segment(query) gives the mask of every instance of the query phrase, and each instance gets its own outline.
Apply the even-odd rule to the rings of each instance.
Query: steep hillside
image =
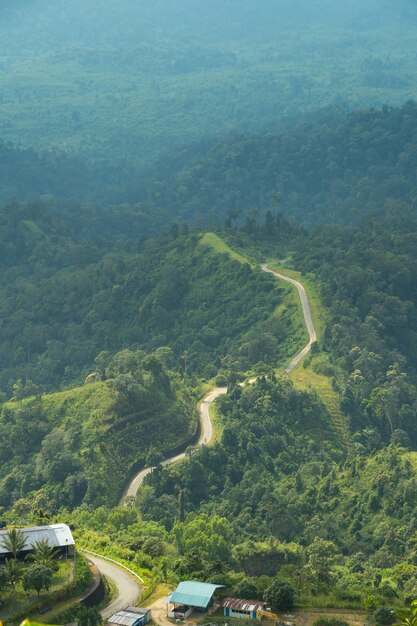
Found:
[[[61,504],[82,507],[64,515],[77,525],[81,537],[95,547],[154,569],[156,578],[165,581],[186,577],[223,583],[233,594],[261,598],[270,584],[291,584],[299,605],[391,609],[415,593],[416,480],[414,411],[416,404],[414,362],[400,354],[413,339],[412,306],[415,296],[413,277],[415,221],[397,208],[397,216],[363,221],[361,232],[343,227],[322,227],[313,235],[297,232],[292,248],[283,245],[283,236],[294,231],[280,215],[267,215],[265,223],[249,222],[241,231],[229,227],[228,242],[211,232],[201,235],[180,234],[175,227],[168,236],[147,242],[143,254],[106,255],[101,262],[121,286],[117,300],[109,301],[117,316],[117,330],[122,333],[125,310],[141,301],[147,345],[159,346],[153,355],[125,350],[113,357],[107,352],[99,354],[83,388],[24,400],[31,385],[14,384],[14,401],[3,403],[0,436],[14,444],[3,456],[2,498],[9,511],[6,519],[38,514],[40,507],[53,510]],[[257,381],[242,387],[236,372],[261,360],[275,366],[291,342],[273,341],[270,306],[280,321],[287,300],[282,291],[274,293],[275,280],[265,282],[247,259],[246,243],[252,258],[274,250],[286,255],[285,264],[297,263],[304,273],[313,272],[326,308],[327,327],[321,330],[308,367],[294,373],[295,384],[263,362],[257,364]],[[126,469],[147,457],[157,464],[159,451],[191,431],[196,399],[181,382],[186,378],[196,391],[202,364],[206,375],[215,363],[230,390],[216,405],[217,440],[211,445],[192,452],[183,463],[154,471],[139,491],[136,510],[97,508],[100,503],[116,501]],[[182,367],[185,376],[167,372],[165,363]],[[212,344],[214,328],[230,339]],[[139,286],[146,281],[147,289],[144,301]],[[351,432],[345,431],[346,414],[351,420]],[[322,387],[305,389],[306,380]],[[337,402],[343,393],[342,415]]]
[[[92,172],[85,164],[61,154],[52,153],[41,155],[31,149],[23,149],[6,142],[0,142],[0,201],[9,201],[13,198],[24,199],[45,194],[54,194],[64,197],[87,197],[92,188]]]
[[[247,370],[259,362],[270,363],[287,356],[293,345],[297,345],[299,329],[292,333],[292,298],[286,307],[286,291],[259,270],[238,262],[206,245],[202,245],[198,234],[182,235],[174,228],[170,234],[143,243],[141,252],[126,252],[117,247],[105,254],[90,245],[69,247],[69,256],[52,272],[54,265],[43,259],[45,240],[32,225],[27,231],[36,235],[28,243],[40,257],[40,264],[26,268],[26,258],[7,270],[0,296],[1,333],[0,350],[0,383],[4,391],[11,393],[14,382],[19,379],[30,380],[41,389],[55,389],[60,385],[73,384],[87,374],[99,352],[105,350],[111,353],[127,347],[145,347],[148,351],[164,345],[172,349],[172,363],[187,375],[197,375],[209,378],[216,375],[220,367],[237,372]],[[61,250],[56,241],[51,243],[52,257],[62,258]],[[16,274],[28,269],[29,276]],[[22,254],[24,244],[16,253]]]
[[[198,397],[190,391],[176,374],[167,371],[163,364],[163,354],[148,355],[127,350],[106,361],[102,358],[83,386],[63,392],[22,398],[19,389],[15,387],[15,400],[0,405],[0,440],[9,442],[7,448],[3,446],[0,456],[0,506],[8,506],[22,498],[29,498],[33,506],[43,508],[50,512],[61,506],[71,508],[83,502],[94,505],[116,503],[121,494],[122,488],[133,467],[145,463],[149,453],[168,450],[183,442],[195,432],[197,420],[195,405]]]
[[[414,282],[416,220],[392,202],[389,217],[363,219],[360,229],[322,225],[313,235],[299,236],[284,263],[300,268],[309,281],[319,286],[327,321],[311,354],[290,378],[271,374],[248,386],[230,386],[228,394],[219,400],[215,417],[223,432],[215,444],[194,454],[182,464],[161,471],[149,477],[138,498],[138,506],[145,519],[161,522],[171,533],[182,557],[172,570],[214,581],[220,558],[223,566],[221,581],[243,595],[261,598],[268,584],[286,582],[293,587],[300,605],[365,608],[368,613],[394,608],[416,594],[415,536],[417,532],[415,499],[417,486],[415,409],[417,405],[414,342],[416,289]],[[254,256],[280,249],[282,233],[280,217],[268,216],[269,229],[252,222],[228,236],[229,245],[239,242],[241,252],[248,246]]]
[[[144,519],[159,521],[169,530],[180,552],[181,562],[174,565],[174,570],[210,580],[219,574],[217,568],[220,551],[223,568],[221,582],[259,598],[273,577],[293,585],[300,605],[367,608],[371,611],[380,606],[391,607],[415,591],[415,535],[417,528],[414,514],[417,483],[414,461],[405,450],[393,446],[367,456],[359,448],[341,462],[339,446],[331,430],[329,416],[316,393],[296,390],[287,379],[268,379],[242,389],[238,386],[220,401],[220,414],[224,429],[220,442],[194,455],[182,464],[151,475],[138,500]],[[211,530],[208,520],[216,520]]]

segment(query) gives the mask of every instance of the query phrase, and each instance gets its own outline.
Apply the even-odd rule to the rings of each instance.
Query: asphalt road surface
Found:
[[[106,619],[119,610],[135,604],[141,592],[141,588],[137,581],[126,572],[105,560],[89,555],[89,559],[98,567],[99,571],[116,585],[118,589],[118,595],[107,608],[100,613]],[[260,269],[280,279],[290,283],[296,287],[300,298],[304,319],[309,335],[309,341],[305,347],[296,354],[284,371],[289,374],[310,351],[312,345],[317,339],[307,295],[304,287],[300,282],[286,276],[268,268],[267,264],[262,264]],[[199,405],[201,424],[201,434],[197,445],[201,446],[209,444],[213,436],[213,431],[210,413],[210,405],[221,395],[227,393],[227,387],[220,387],[212,390],[202,399]],[[128,496],[135,497],[145,478],[155,468],[146,468],[138,473],[129,484],[121,500],[122,506]],[[185,458],[185,451],[162,462],[163,467],[172,464]],[[252,378],[249,383],[255,382],[256,378]],[[161,616],[164,610],[160,610]]]
[[[199,409],[201,422],[201,434],[197,446],[207,445],[212,440],[213,432],[210,414],[210,404],[221,395],[227,393],[227,388],[223,387],[218,387],[208,393],[201,401],[199,405]],[[131,496],[135,497],[146,476],[155,468],[146,468],[138,473],[129,484],[124,493],[121,502],[122,505],[127,497]],[[185,452],[184,452],[165,460],[161,464],[163,467],[177,462],[185,458]]]
[[[118,590],[118,595],[106,608],[101,611],[101,614],[104,619],[111,617],[114,613],[127,607],[135,605],[140,595],[141,589],[139,582],[125,571],[103,559],[88,554],[88,559],[96,565],[100,572],[104,576],[115,584]]]
[[[316,342],[317,338],[307,295],[304,286],[299,281],[295,280],[268,268],[267,264],[262,264],[261,269],[265,272],[273,274],[276,277],[290,283],[296,287],[300,298],[304,319],[309,335],[309,341],[305,347],[293,358],[285,370],[285,373],[290,373],[308,353],[311,349],[311,346]]]

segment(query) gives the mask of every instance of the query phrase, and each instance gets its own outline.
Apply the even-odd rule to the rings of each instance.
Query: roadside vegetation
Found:
[[[166,469],[158,465],[139,492],[134,508],[106,509],[96,498],[94,510],[88,500],[71,511],[60,509],[58,518],[72,524],[80,545],[115,558],[136,569],[147,581],[147,595],[158,593],[158,585],[174,584],[184,577],[225,583],[228,594],[263,599],[266,589],[281,582],[293,588],[295,606],[362,608],[371,614],[380,608],[399,606],[407,594],[413,593],[415,576],[413,533],[408,530],[407,521],[416,485],[414,465],[401,448],[382,446],[368,453],[353,429],[344,407],[342,385],[346,372],[328,345],[327,325],[316,348],[289,378],[276,374],[277,349],[252,369],[259,374],[255,383],[241,388],[242,362],[237,364],[228,356],[218,374],[229,387],[229,393],[216,402],[216,438],[211,446],[195,451],[182,463]],[[153,355],[127,349],[113,356],[101,355],[85,386],[75,390],[40,396],[37,404],[58,427],[63,415],[71,414],[76,421],[81,418],[83,406],[94,420],[93,432],[100,435],[115,418],[126,426],[137,383],[142,381],[137,403],[146,407],[147,398],[153,397],[150,407],[160,416],[160,402],[176,403],[181,385],[175,373],[166,369],[165,361],[175,362],[175,352],[158,348]],[[213,248],[211,264],[225,263],[233,249],[213,234],[195,240],[200,260]],[[35,494],[30,491],[9,510],[10,519],[31,513]],[[103,412],[103,429],[97,428],[99,413],[94,405],[96,394],[113,408]],[[266,287],[277,281],[247,267],[245,281],[252,275]],[[9,411],[22,410],[37,398],[5,403]],[[184,255],[188,239],[181,236],[171,240],[172,260],[179,244]],[[293,259],[304,259],[304,268],[308,269],[307,249],[302,246],[293,250]],[[273,317],[273,311],[288,305],[285,299],[280,303],[273,302],[265,329]],[[50,477],[36,499],[52,494]],[[237,231],[228,234],[229,240],[249,237]],[[197,380],[189,362],[186,381]],[[229,260],[231,267],[244,269],[247,264]],[[188,391],[190,404],[195,409],[196,396]],[[47,502],[61,503],[57,495],[49,495]],[[103,460],[112,457],[102,443]],[[288,253],[288,249],[280,239],[278,250]],[[85,433],[93,429],[83,417]],[[332,310],[328,308],[327,324],[331,322]],[[319,301],[315,295],[315,311],[319,311]],[[229,355],[233,355],[233,344],[228,344]]]
[[[414,592],[417,576],[414,560],[414,525],[408,526],[417,484],[414,459],[406,449],[415,447],[412,413],[415,402],[412,361],[391,352],[394,339],[389,331],[395,309],[379,306],[379,338],[362,332],[350,300],[352,292],[346,286],[346,257],[334,252],[336,262],[331,271],[324,250],[335,236],[334,228],[315,233],[315,246],[301,235],[293,241],[292,262],[307,272],[315,270],[314,297],[316,316],[321,307],[319,296],[328,305],[318,344],[288,379],[277,376],[271,368],[251,386],[229,385],[229,393],[217,401],[217,414],[223,425],[221,441],[200,451],[182,464],[153,473],[139,495],[138,504],[145,519],[156,519],[174,533],[183,518],[184,529],[203,515],[222,517],[229,550],[221,554],[222,574],[216,573],[212,549],[201,541],[188,553],[189,569],[197,578],[222,582],[239,597],[262,598],[267,584],[274,580],[288,583],[295,591],[296,606],[362,609],[379,623]],[[404,242],[412,237],[413,223],[389,219],[373,222],[373,230],[362,233],[362,240],[369,236],[366,260],[380,258],[388,229],[392,248],[406,250]],[[352,358],[374,365],[374,374],[364,386],[361,370],[351,374],[351,363],[342,357],[347,351],[345,342],[337,358],[337,341],[355,341],[353,328],[359,345],[351,351]],[[388,298],[378,291],[379,273],[374,281],[358,280],[356,298],[364,294],[364,324],[369,324],[365,306]],[[355,376],[358,383],[355,398],[363,404],[356,414],[366,415],[367,424],[357,422],[345,396],[352,393]],[[252,257],[271,247],[270,234],[264,246],[260,241],[264,226],[258,224],[250,249]],[[232,229],[227,240],[240,242],[239,253],[250,236],[245,225],[242,231]],[[352,250],[361,265],[358,238],[351,240],[341,227],[336,232]],[[392,285],[398,311],[411,311],[411,304],[401,305],[400,285]],[[171,517],[160,503],[180,500],[182,508]],[[402,372],[397,365],[388,366],[390,357],[408,363],[408,372]],[[277,227],[277,251],[289,256]],[[398,318],[405,333],[411,333],[410,317]],[[325,280],[318,282],[320,262],[326,266]],[[412,262],[411,254],[396,259],[403,266]],[[386,281],[391,279],[390,269],[380,263]],[[369,342],[378,347],[379,356],[371,353]],[[409,355],[410,346],[398,341],[397,348],[403,345]],[[382,399],[392,402],[383,410]],[[330,293],[337,288],[337,297],[333,300]],[[372,297],[365,297],[367,288],[372,290]],[[234,586],[238,576],[243,586]],[[397,278],[397,264],[391,269]]]
[[[30,514],[35,500],[43,509],[53,513],[61,506],[115,504],[132,472],[152,461],[150,455],[167,455],[178,446],[192,444],[197,434],[197,403],[208,380],[243,380],[247,371],[264,372],[279,360],[285,361],[303,340],[303,329],[291,320],[296,307],[288,290],[235,254],[219,236],[181,233],[178,229],[145,244],[141,253],[109,253],[93,248],[100,259],[77,269],[67,257],[58,271],[51,276],[44,250],[39,244],[39,229],[56,255],[61,239],[69,251],[72,237],[58,219],[54,229],[47,225],[48,208],[44,207],[39,217],[39,227],[25,230],[24,248],[38,260],[35,264],[27,264],[16,251],[15,260],[9,258],[0,303],[5,311],[18,306],[26,312],[23,319],[18,311],[10,315],[0,348],[0,358],[9,364],[0,371],[4,381],[13,371],[18,380],[8,382],[11,398],[0,405],[0,437],[11,442],[11,449],[0,453],[0,506],[9,507],[13,504],[20,517]],[[16,244],[23,245],[17,231]],[[20,275],[17,285],[11,278]],[[55,241],[55,227],[60,236]],[[54,386],[63,390],[50,392]]]
[[[29,615],[33,616],[41,610],[45,613],[47,609],[56,604],[60,604],[82,594],[91,583],[92,577],[88,563],[78,551],[74,559],[58,559],[46,542],[39,542],[32,554],[23,561],[13,556],[5,562],[5,566],[0,569],[0,618],[8,623],[23,619]],[[8,533],[11,537],[14,532],[19,540],[19,531],[12,530]]]
[[[1,505],[8,507],[12,502],[19,518],[30,515],[35,502],[50,514],[61,506],[74,507],[84,501],[95,506],[110,501],[117,502],[130,471],[135,467],[145,464],[151,447],[161,451],[172,449],[193,435],[197,427],[197,413],[195,406],[199,393],[183,384],[178,375],[166,369],[157,354],[146,355],[143,351],[126,350],[113,355],[102,355],[96,364],[97,368],[88,378],[84,386],[52,394],[39,395],[3,403],[0,416],[0,429],[2,436],[13,444],[1,463]]]

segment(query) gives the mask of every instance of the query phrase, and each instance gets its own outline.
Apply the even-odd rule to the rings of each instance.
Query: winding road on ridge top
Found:
[[[305,347],[299,352],[295,356],[284,371],[287,374],[293,370],[308,353],[311,349],[311,346],[317,341],[317,337],[314,325],[306,291],[303,285],[298,281],[268,268],[267,264],[261,264],[261,269],[265,272],[273,274],[276,277],[290,283],[295,286],[298,292],[301,304],[304,319],[309,335],[309,340]]]
[[[118,589],[118,594],[111,604],[101,611],[102,616],[107,618],[117,611],[124,608],[130,604],[134,604],[139,596],[141,588],[137,581],[125,571],[103,559],[90,554],[89,559],[95,563],[101,572],[115,583]],[[284,371],[288,375],[309,352],[313,344],[317,339],[306,291],[300,282],[270,269],[265,262],[260,268],[265,272],[294,285],[298,292],[303,312],[304,319],[309,335],[309,340],[306,346],[296,354]],[[227,387],[217,387],[211,391],[200,401],[199,408],[201,424],[201,434],[198,442],[198,446],[206,446],[213,438],[213,428],[210,416],[210,406],[218,397],[227,393]],[[120,506],[126,506],[128,498],[135,497],[146,476],[152,472],[153,467],[147,467],[136,474],[127,487],[120,501]],[[170,465],[185,458],[185,451],[162,462],[162,465]],[[256,378],[252,378],[247,382],[251,383],[255,382]],[[156,619],[157,623],[161,620]]]
[[[109,606],[102,610],[101,615],[106,618],[118,610],[135,603],[140,593],[140,585],[126,572],[97,556],[88,556],[97,566],[101,572],[115,583],[118,588],[118,595]],[[304,287],[300,282],[286,276],[268,268],[267,264],[262,264],[261,269],[265,272],[272,274],[277,278],[290,283],[297,289],[302,307],[304,319],[309,335],[309,340],[306,346],[296,354],[284,371],[287,374],[291,372],[309,352],[312,345],[316,340],[316,333],[306,292]],[[201,434],[197,446],[207,445],[212,440],[213,432],[210,414],[210,406],[218,397],[227,393],[227,387],[218,387],[209,392],[200,402],[199,408],[201,423]],[[131,481],[127,487],[120,501],[120,506],[126,505],[128,497],[135,497],[145,478],[155,468],[146,468],[139,472]],[[185,458],[185,452],[162,461],[162,465],[167,466]],[[253,383],[257,378],[251,378],[248,382]],[[156,619],[157,623],[166,623],[160,620]]]
[[[304,319],[309,335],[309,340],[305,347],[296,354],[284,371],[287,374],[291,372],[309,352],[313,344],[317,339],[307,294],[303,285],[298,281],[268,268],[267,264],[261,264],[262,271],[269,273],[280,279],[290,283],[295,286],[298,292],[302,308]],[[210,415],[210,404],[220,396],[227,393],[227,387],[218,387],[209,392],[200,402],[199,408],[201,423],[201,433],[197,446],[207,445],[211,440],[213,435],[212,426]],[[131,481],[128,485],[120,501],[120,505],[125,505],[127,497],[135,497],[146,476],[150,474],[154,468],[142,469]],[[185,452],[165,460],[161,463],[163,467],[170,465],[185,458]],[[252,379],[248,382],[254,382],[256,379]]]

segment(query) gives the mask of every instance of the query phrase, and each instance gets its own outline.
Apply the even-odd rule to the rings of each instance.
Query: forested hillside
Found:
[[[86,164],[61,154],[40,156],[33,151],[0,144],[0,199],[9,200],[12,196],[22,199],[39,194],[52,194],[61,199],[49,198],[49,202],[59,216],[76,228],[85,230],[90,238],[124,236],[149,236],[157,233],[176,221],[187,221],[199,226],[249,217],[253,219],[269,210],[276,211],[277,204],[286,215],[307,226],[324,223],[358,224],[364,214],[383,215],[393,199],[415,212],[417,189],[414,173],[417,163],[417,104],[411,101],[399,108],[368,109],[346,115],[340,108],[334,107],[289,125],[287,132],[237,136],[214,146],[212,141],[194,143],[173,151],[155,164],[126,172],[115,163],[111,167]]]
[[[77,525],[85,542],[158,571],[157,579],[174,581],[186,577],[222,582],[236,594],[258,598],[276,580],[290,584],[300,604],[367,608],[392,607],[414,592],[416,576],[415,556],[416,434],[414,417],[417,404],[414,324],[416,297],[414,278],[416,222],[411,214],[392,202],[386,217],[361,219],[361,229],[324,225],[312,233],[295,228],[279,214],[249,218],[240,230],[230,222],[224,240],[212,234],[189,233],[177,226],[163,236],[135,245],[120,238],[110,252],[102,242],[85,241],[85,258],[78,268],[65,259],[56,273],[50,271],[44,247],[23,237],[26,253],[4,261],[3,289],[12,311],[17,301],[30,322],[30,337],[36,337],[34,321],[45,319],[44,331],[58,333],[54,351],[36,353],[36,345],[20,346],[21,365],[14,364],[14,373],[25,372],[10,389],[14,398],[1,406],[0,436],[14,444],[1,461],[1,502],[11,520],[34,515],[39,508],[53,514],[62,504],[74,511],[60,513]],[[273,370],[292,356],[304,338],[296,326],[297,310],[274,279],[254,269],[244,256],[284,258],[316,282],[328,322],[322,339],[293,382]],[[216,441],[170,469],[157,468],[139,492],[135,510],[121,512],[89,508],[117,501],[130,470],[143,463],[157,463],[161,452],[187,439],[195,426],[195,407],[202,379],[215,375],[230,388],[216,410]],[[73,245],[71,229],[56,218],[47,225],[46,213],[28,214],[23,214],[16,232],[22,233],[29,216],[33,236],[41,226],[54,254]],[[83,374],[87,384],[66,391],[42,395],[34,384],[60,386]],[[327,379],[347,428],[343,437],[320,381]],[[13,337],[21,341],[22,319],[4,314],[4,337],[11,321],[16,323]],[[257,382],[243,387],[238,384],[244,372],[255,366]],[[77,336],[80,362],[71,373],[66,363],[73,365]]]
[[[304,335],[289,337],[294,307],[292,300],[285,306],[285,289],[277,286],[274,280],[244,262],[239,262],[203,243],[199,234],[181,234],[177,226],[168,234],[140,244],[138,253],[131,239],[130,253],[118,243],[110,252],[90,242],[75,242],[74,235],[61,221],[47,223],[48,211],[36,212],[24,207],[11,213],[4,209],[4,218],[12,232],[6,230],[8,252],[4,257],[0,305],[1,317],[0,378],[2,390],[10,394],[17,379],[29,380],[42,390],[55,388],[82,380],[92,366],[98,353],[104,350],[112,353],[126,347],[143,347],[148,350],[167,345],[172,350],[172,363],[186,373],[209,378],[216,375],[223,362],[237,372],[246,370],[260,361],[270,363],[289,354]]]
[[[115,503],[132,468],[143,464],[151,450],[166,451],[183,442],[195,431],[195,407],[203,380],[218,375],[236,378],[254,367],[264,371],[278,359],[286,360],[303,341],[305,332],[293,319],[298,308],[289,291],[251,265],[244,257],[234,254],[216,235],[191,234],[177,226],[155,239],[144,241],[115,232],[106,240],[106,224],[101,224],[101,236],[84,229],[83,224],[60,218],[54,206],[36,201],[23,205],[15,203],[2,209],[1,213],[3,248],[0,294],[2,341],[0,350],[2,397],[0,420],[0,438],[12,444],[0,460],[0,506],[7,506],[24,497],[51,511],[62,505]]]
[[[239,227],[237,211],[230,210],[221,234],[190,232],[184,223],[172,225],[165,234],[146,240],[140,235],[147,218],[125,206],[101,208],[46,199],[6,205],[0,213],[2,240],[0,378],[3,394],[0,421],[0,437],[13,443],[0,460],[0,504],[12,520],[33,515],[41,508],[51,514],[66,505],[68,519],[90,519],[97,531],[81,530],[94,547],[103,545],[157,569],[161,578],[193,577],[217,581],[220,559],[222,580],[237,594],[259,597],[276,577],[294,587],[298,603],[376,608],[402,602],[415,588],[416,406],[416,232],[412,167],[412,139],[417,107],[410,103],[402,108],[354,114],[328,128],[327,140],[350,145],[351,175],[359,186],[328,184],[314,220],[326,218],[333,194],[346,193],[344,210],[366,186],[362,174],[373,180],[360,210],[349,217],[359,225],[322,225],[309,232],[282,216],[291,195],[282,191],[271,211],[248,211]],[[122,515],[102,508],[96,517],[89,507],[116,503],[129,473],[146,462],[156,463],[175,445],[186,441],[195,428],[195,408],[204,381],[213,377],[230,388],[216,410],[216,441],[172,469],[157,468],[139,494],[135,510]],[[321,340],[292,381],[278,373],[305,340],[297,304],[288,288],[256,269],[255,262],[268,258],[300,270],[321,297]],[[307,127],[301,130],[294,156],[285,144],[292,173],[307,163],[318,179],[325,166],[319,159],[331,149],[321,149],[319,125],[307,143]],[[196,215],[208,189],[200,179],[189,215]],[[402,172],[397,197],[390,192],[394,172]],[[243,388],[238,384],[251,371],[259,380]],[[262,139],[258,159],[269,157]],[[114,517],[120,521],[103,529],[99,525]],[[392,143],[380,144],[384,133]],[[155,532],[165,539],[155,542]]]
[[[311,626],[393,626],[394,611],[417,597],[417,105],[416,68],[417,5],[414,0],[174,0],[17,0],[0,5],[0,526],[19,527],[57,522],[70,524],[78,545],[121,562],[145,578],[142,602],[160,599],[182,579],[220,584],[219,595],[262,600],[276,612],[310,607],[311,615],[282,616],[283,622]],[[101,624],[99,611],[63,612],[78,577],[66,562],[60,569],[74,581],[49,589],[55,564],[46,544],[43,586],[28,579],[32,565],[20,567],[17,548],[0,568],[0,623],[26,607],[32,585],[51,623]],[[319,621],[315,610],[338,609]]]
[[[166,370],[163,351],[148,355],[141,351],[126,350],[112,356],[101,353],[84,386],[46,395],[37,394],[24,399],[25,395],[36,390],[15,385],[13,400],[0,406],[0,439],[9,443],[8,448],[3,447],[0,457],[0,506],[7,506],[29,497],[33,507],[53,512],[62,505],[71,508],[84,502],[93,505],[117,503],[131,468],[145,463],[151,449],[160,452],[171,449],[185,440],[196,431],[196,391],[186,387],[179,376]]]
[[[71,156],[63,150],[54,149],[41,151],[23,147],[3,140],[0,130],[0,202],[8,203],[13,199],[21,200],[37,199],[41,196],[54,196],[58,198],[96,202],[102,202],[108,205],[125,202],[128,196],[130,180],[121,167],[106,166],[102,163],[94,164],[76,156]],[[154,210],[152,215],[147,216],[150,221],[163,221],[163,217]]]
[[[155,471],[138,497],[138,507],[145,519],[161,522],[177,540],[180,554],[194,574],[214,581],[218,556],[208,540],[193,544],[179,540],[191,525],[204,529],[207,519],[219,516],[223,525],[224,582],[253,597],[260,597],[273,576],[292,585],[301,604],[362,607],[371,612],[380,607],[391,607],[415,593],[416,578],[415,553],[416,524],[415,519],[417,433],[415,423],[417,400],[414,338],[417,295],[414,280],[416,221],[410,214],[391,202],[389,215],[382,219],[371,216],[361,221],[361,229],[324,225],[311,234],[292,236],[293,252],[285,262],[302,270],[304,275],[318,280],[328,322],[322,339],[292,379],[270,373],[248,387],[233,386],[219,402],[218,416],[222,429],[221,440],[176,467]],[[280,250],[288,227],[282,227],[281,217],[268,216],[268,230],[254,220],[239,230],[231,229],[228,240],[262,258]],[[341,433],[322,381],[330,380],[348,430],[348,437]]]
[[[138,500],[145,519],[158,520],[168,528],[182,555],[187,573],[216,581],[219,557],[223,564],[222,582],[235,587],[237,594],[260,597],[274,577],[293,585],[299,604],[338,606],[355,606],[372,610],[380,606],[391,606],[415,590],[415,536],[417,529],[414,512],[417,486],[415,457],[400,448],[386,448],[369,456],[359,450],[340,463],[340,446],[329,428],[329,417],[314,392],[298,392],[287,379],[261,381],[243,390],[237,387],[221,401],[221,417],[224,428],[221,442],[202,451],[174,469],[155,471]],[[217,519],[216,528],[220,536],[215,543],[208,526],[208,519]],[[198,541],[193,541],[193,533],[199,532]],[[237,584],[235,572],[240,572]]]
[[[330,315],[323,346],[330,356],[335,368],[335,375],[340,368],[344,373],[343,384],[343,409],[351,420],[352,429],[358,433],[357,440],[369,451],[390,441],[415,448],[417,444],[416,416],[417,400],[416,380],[417,370],[416,349],[417,333],[417,287],[415,267],[416,260],[417,220],[393,203],[389,216],[384,219],[371,218],[362,224],[361,231],[349,228],[323,227],[310,239],[309,246],[298,250],[295,261],[302,270],[315,272],[320,276],[323,298]]]
[[[88,197],[92,174],[85,165],[75,159],[71,159],[63,154],[51,153],[41,156],[35,150],[19,148],[3,141],[0,145],[0,200],[8,202],[13,198],[24,199],[30,197],[34,198],[44,194],[55,194],[62,197]]]
[[[252,217],[273,205],[272,195],[279,194],[283,211],[303,224],[310,225],[320,222],[350,224],[357,223],[365,213],[383,214],[389,199],[401,201],[415,211],[417,194],[415,175],[417,147],[417,105],[412,101],[399,108],[385,107],[381,110],[366,110],[353,113],[341,119],[339,114],[323,116],[286,133],[250,137],[246,136],[231,139],[215,147],[205,156],[186,166],[170,179],[157,182],[150,193],[155,203],[187,219],[208,221],[223,220],[230,214],[248,214]]]

